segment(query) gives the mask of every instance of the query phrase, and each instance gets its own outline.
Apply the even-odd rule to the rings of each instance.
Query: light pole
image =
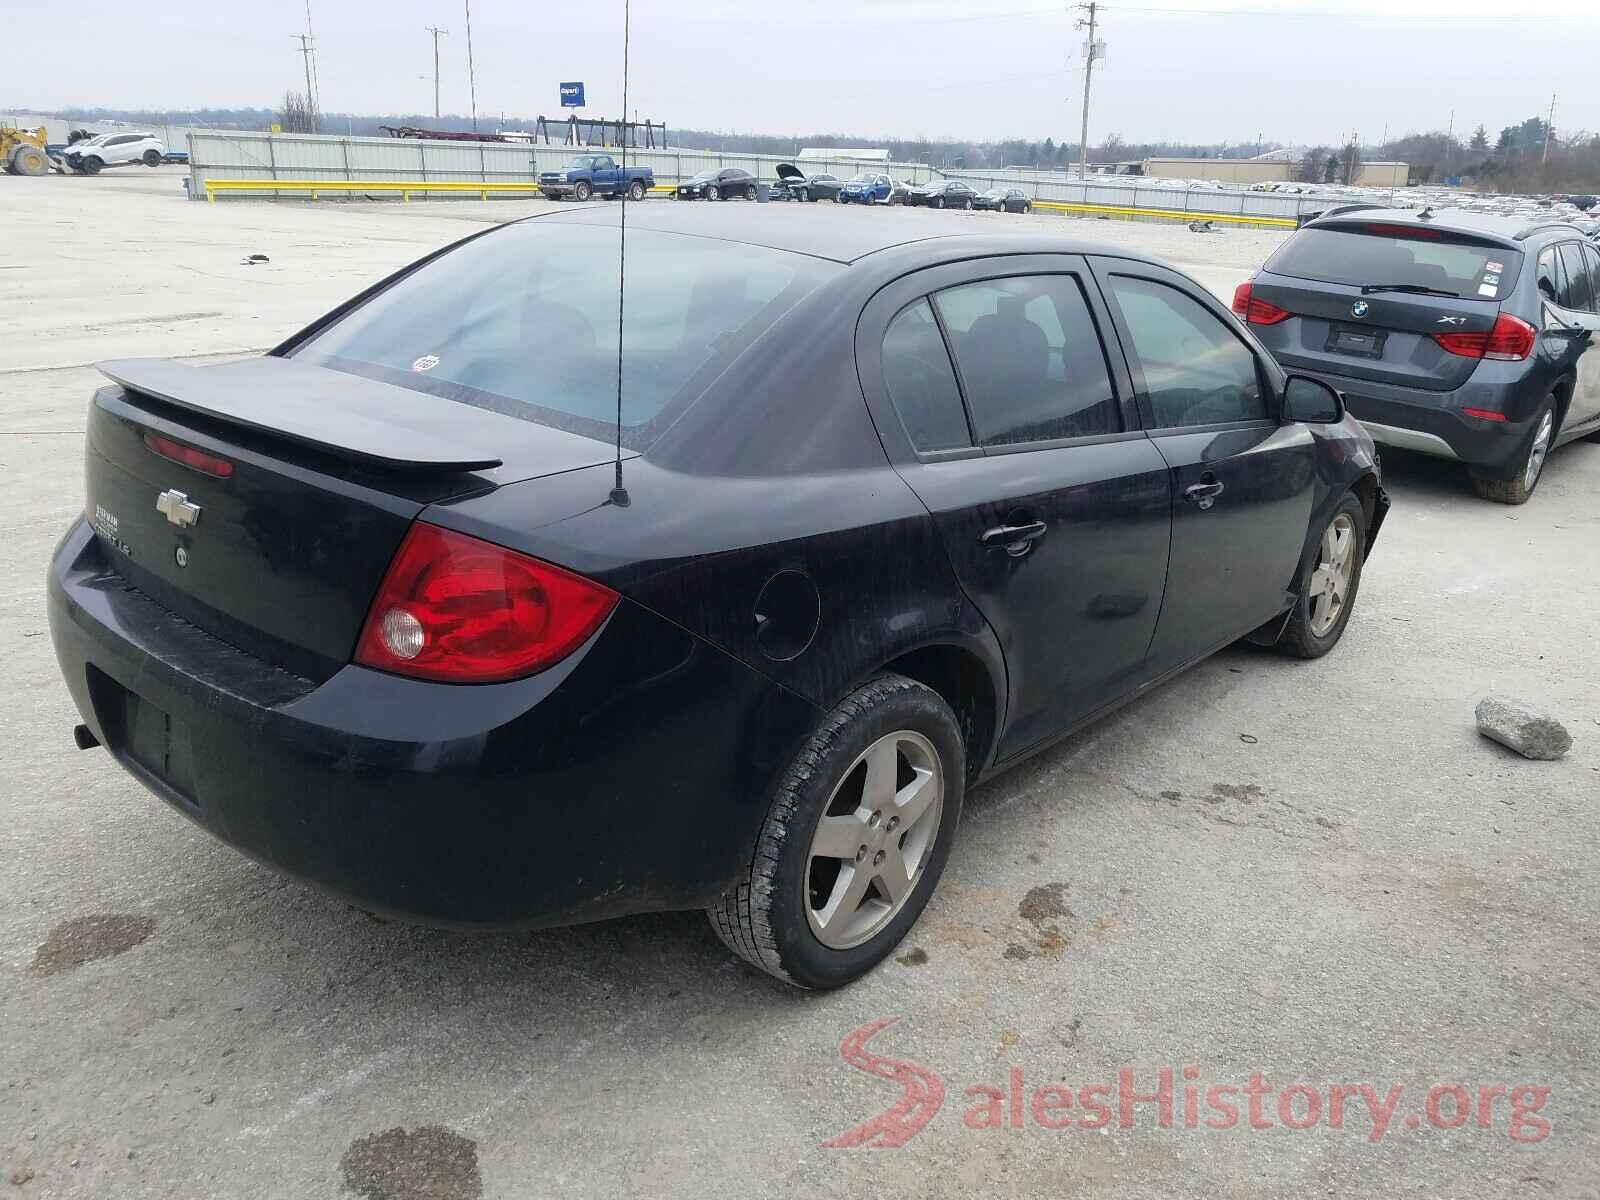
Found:
[[[470,0],[464,0],[467,48],[469,67],[469,88],[471,108],[471,115],[473,131],[477,132],[478,127],[476,111],[475,84],[475,75],[473,63],[473,51],[470,18]]]

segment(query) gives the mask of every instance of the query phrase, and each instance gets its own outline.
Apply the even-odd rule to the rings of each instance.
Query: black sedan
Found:
[[[713,201],[740,198],[755,200],[758,195],[758,180],[750,172],[739,168],[723,168],[703,171],[680,183],[673,194],[677,200],[704,199]]]
[[[775,169],[777,179],[771,186],[770,198],[774,200],[794,200],[800,202],[808,202],[823,198],[836,199],[838,187],[843,183],[832,174],[822,173],[808,176],[792,163],[779,163]]]
[[[628,221],[626,331],[618,376],[617,209],[561,211],[479,232],[379,283],[262,357],[206,367],[146,359],[108,363],[87,415],[87,500],[48,567],[49,625],[84,747],[102,745],[136,780],[226,843],[369,909],[447,926],[533,926],[702,907],[727,945],[759,968],[805,988],[842,985],[877,964],[918,920],[947,860],[968,790],[1240,637],[1315,659],[1341,640],[1386,507],[1372,444],[1327,385],[1285,374],[1206,288],[1156,263],[1059,235],[953,236],[943,217],[845,213],[815,222],[752,206],[727,213],[640,205]]]
[[[972,209],[978,193],[969,185],[959,180],[942,179],[909,188],[903,203],[908,206],[925,206],[935,208]]]
[[[1031,200],[1025,192],[1016,188],[994,188],[975,197],[973,206],[979,210],[996,211],[1003,211],[1011,213],[1031,213]]]

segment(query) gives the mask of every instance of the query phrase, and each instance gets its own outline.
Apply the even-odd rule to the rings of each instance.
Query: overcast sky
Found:
[[[1365,142],[1454,123],[1459,134],[1482,122],[1494,130],[1546,110],[1557,91],[1556,129],[1600,130],[1600,12],[1590,0],[1303,0],[1146,0],[1100,8],[1109,60],[1096,65],[1090,139],[1147,140],[1333,142],[1356,130]],[[633,0],[630,108],[672,126],[782,134],[837,129],[869,135],[1076,140],[1081,111],[1082,39],[1064,5],[1049,8],[1033,0],[859,0]],[[0,110],[78,105],[180,109],[213,106],[272,106],[303,78],[294,35],[306,27],[304,0],[164,0],[151,6],[118,0],[6,0],[7,28],[28,30],[0,70]],[[471,0],[479,115],[558,115],[557,82],[583,79],[592,116],[615,116],[621,103],[622,0]],[[450,30],[441,43],[443,108],[469,110],[463,0],[311,0],[324,110],[372,113],[432,110],[432,24]]]

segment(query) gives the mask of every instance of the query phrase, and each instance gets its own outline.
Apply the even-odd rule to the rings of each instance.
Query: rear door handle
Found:
[[[1014,557],[1019,557],[1030,549],[1032,542],[1044,536],[1048,527],[1042,520],[1012,525],[1005,525],[989,529],[980,535],[979,541],[985,548],[1003,548]]]
[[[1224,484],[1219,481],[1212,480],[1195,484],[1186,488],[1183,494],[1185,498],[1195,503],[1203,510],[1208,509],[1214,504],[1216,497],[1224,491]]]

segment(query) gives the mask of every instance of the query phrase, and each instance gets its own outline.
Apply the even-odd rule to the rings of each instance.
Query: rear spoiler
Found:
[[[263,432],[352,461],[396,471],[436,473],[487,469],[501,466],[504,459],[489,450],[505,437],[505,418],[431,394],[282,357],[266,356],[199,368],[169,359],[122,359],[96,364],[101,373],[126,389],[228,424]]]

